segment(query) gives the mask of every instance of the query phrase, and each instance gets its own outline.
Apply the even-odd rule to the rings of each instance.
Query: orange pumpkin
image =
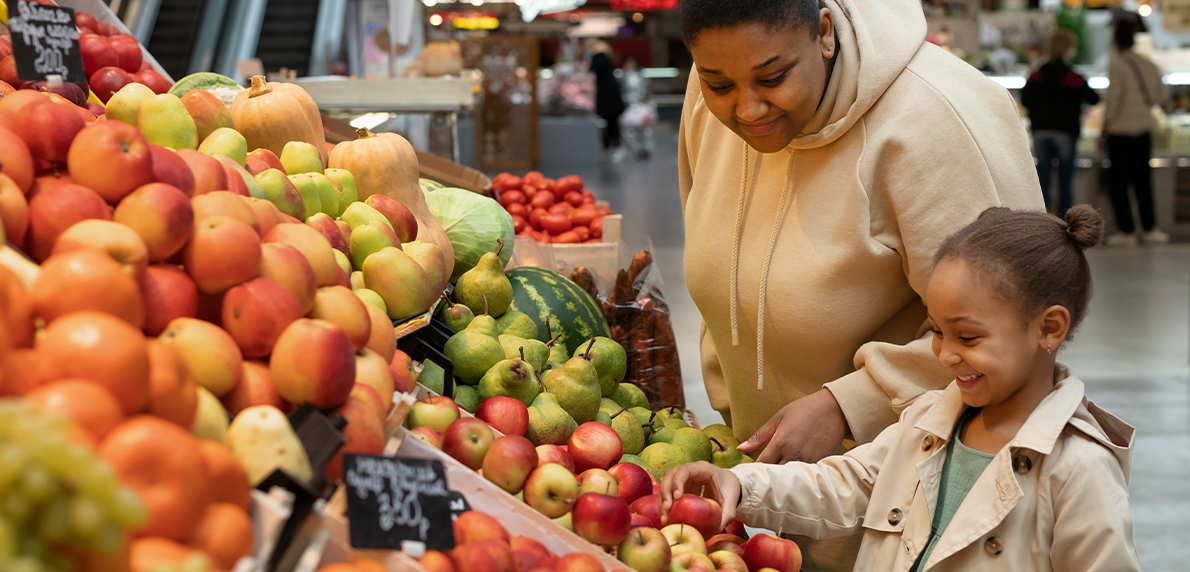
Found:
[[[291,141],[302,141],[314,145],[319,151],[323,166],[327,165],[328,158],[320,112],[313,98],[300,86],[290,83],[266,82],[264,76],[252,76],[250,88],[241,92],[229,108],[233,123],[246,140],[248,149],[265,148],[280,156],[284,145]]]

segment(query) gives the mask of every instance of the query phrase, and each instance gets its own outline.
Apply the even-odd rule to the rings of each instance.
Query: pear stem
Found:
[[[547,347],[548,347],[552,348],[555,343],[559,340],[562,335],[561,333],[556,336],[551,337],[550,341],[546,343]],[[548,323],[547,325],[547,331],[548,329]]]
[[[498,249],[495,254],[498,256],[500,255],[504,246],[504,244],[503,240],[498,238],[497,241],[498,245]]]
[[[715,438],[713,437],[709,437],[709,440],[712,442],[721,449],[721,450],[726,451],[727,449],[722,443]]]
[[[614,414],[609,417],[612,419],[614,419],[619,415],[624,412],[628,408],[622,407],[621,409]]]
[[[551,322],[547,317],[546,321],[547,333],[547,337],[551,339],[547,346],[552,347],[553,343],[558,339],[553,336],[551,328]]]
[[[526,361],[525,359],[524,348],[522,345],[519,349],[520,357],[522,361]]]
[[[535,372],[537,377],[537,381],[538,381],[541,392],[546,392],[546,389],[543,382],[542,375],[540,372]],[[547,367],[548,369],[548,364]]]
[[[481,295],[484,301],[484,315],[488,315],[489,311],[489,305],[486,293],[482,293]]]
[[[656,411],[652,411],[650,416],[649,419],[649,423],[652,424],[658,412]]]
[[[585,353],[582,354],[583,358],[589,362],[591,361],[591,353],[594,344],[596,340],[593,338],[590,342]]]

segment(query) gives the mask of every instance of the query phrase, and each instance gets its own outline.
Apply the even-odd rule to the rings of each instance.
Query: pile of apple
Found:
[[[609,208],[596,206],[594,193],[584,188],[583,179],[576,175],[569,175],[556,180],[547,178],[537,171],[532,171],[521,177],[502,172],[494,178],[492,187],[497,195],[497,199],[513,218],[516,235],[531,237],[541,243],[554,243],[565,244],[601,242],[603,230],[603,217],[613,214]]]
[[[538,542],[525,536],[512,536],[497,520],[487,513],[473,510],[460,514],[453,524],[456,547],[448,553],[437,551],[429,551],[419,559],[419,564],[429,572],[606,572],[598,559],[588,554],[577,552],[560,557]]]

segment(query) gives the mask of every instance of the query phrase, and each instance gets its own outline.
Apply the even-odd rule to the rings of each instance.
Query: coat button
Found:
[[[933,436],[926,436],[922,443],[922,451],[927,452],[931,450],[934,446],[935,440]]]
[[[1028,456],[1024,455],[1019,455],[1012,460],[1013,468],[1015,472],[1022,475],[1026,474],[1031,470],[1032,462]]]
[[[889,524],[894,526],[898,525],[901,521],[902,517],[902,510],[895,508],[890,511],[888,516],[888,520]]]
[[[1003,550],[1002,543],[998,537],[993,536],[988,538],[985,542],[985,550],[992,556],[997,556],[1001,554]]]

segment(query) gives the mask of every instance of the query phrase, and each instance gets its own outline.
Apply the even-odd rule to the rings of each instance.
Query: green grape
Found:
[[[23,448],[12,444],[4,443],[0,443],[0,491],[8,489],[25,470],[28,456]]]
[[[3,564],[0,568],[6,572],[51,572],[40,563],[39,559],[29,556],[24,556],[15,558],[2,563]]]
[[[41,538],[51,542],[65,539],[69,533],[70,513],[69,502],[62,498],[57,498],[46,505],[37,519],[37,531]]]
[[[0,512],[4,513],[13,524],[20,525],[26,523],[31,516],[34,508],[31,502],[18,491],[14,491],[5,496],[0,503]]]
[[[109,517],[123,527],[139,527],[147,521],[147,511],[136,494],[127,489],[118,489],[108,500],[106,506]]]
[[[11,523],[2,517],[0,517],[0,562],[12,557],[16,554],[17,544],[17,532]]]
[[[111,554],[119,549],[123,540],[123,534],[120,528],[116,524],[109,521],[101,524],[96,534],[92,546],[104,554]]]
[[[29,501],[35,504],[43,502],[49,499],[57,493],[59,488],[59,481],[44,467],[34,464],[27,469],[23,477],[21,486],[22,492]]]
[[[39,559],[46,553],[46,545],[42,540],[34,536],[24,535],[19,541],[19,546],[18,553],[32,558]]]
[[[77,460],[71,458],[70,451],[73,447],[63,440],[55,439],[48,439],[31,451],[35,459],[56,476],[68,475],[72,469],[71,462]]]
[[[81,539],[93,539],[107,518],[102,508],[96,501],[84,496],[75,496],[69,503],[69,529],[73,537]]]
[[[101,501],[110,497],[115,491],[118,485],[114,474],[107,464],[93,459],[83,462],[75,470],[75,477],[81,493],[85,495]]]

